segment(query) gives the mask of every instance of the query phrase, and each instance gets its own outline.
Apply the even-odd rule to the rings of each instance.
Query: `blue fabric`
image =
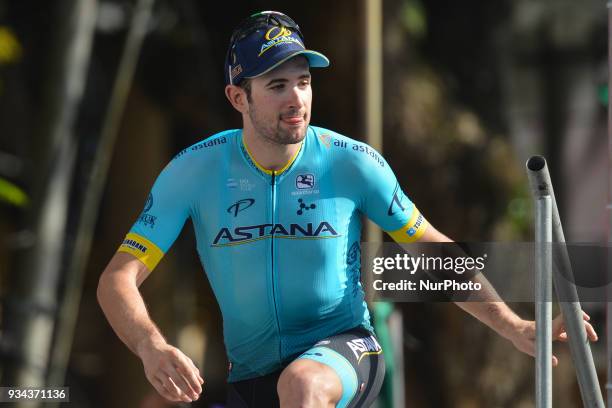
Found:
[[[316,51],[306,49],[301,35],[292,28],[270,23],[259,28],[243,39],[230,46],[225,65],[225,74],[226,84],[238,84],[242,79],[256,77],[269,71],[291,58],[298,55],[303,55],[308,59],[310,67],[329,67],[329,61],[326,56]]]
[[[241,130],[230,130],[215,135],[182,151],[164,169],[153,186],[145,217],[139,217],[130,232],[149,240],[166,253],[189,218],[193,221],[199,255],[223,315],[225,344],[232,367],[229,377],[230,382],[261,376],[281,368],[292,357],[308,349],[319,340],[360,325],[372,330],[360,278],[360,250],[361,216],[365,214],[383,229],[389,231],[397,230],[406,224],[416,209],[403,193],[398,196],[396,178],[386,161],[370,146],[322,128],[309,127],[300,152],[290,166],[280,174],[269,175],[254,163],[243,145]],[[391,208],[401,195],[402,205]]]

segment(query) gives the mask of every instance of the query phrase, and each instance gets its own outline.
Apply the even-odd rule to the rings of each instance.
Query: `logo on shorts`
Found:
[[[359,364],[361,360],[364,356],[382,354],[382,348],[374,336],[370,336],[366,337],[360,338],[345,342],[354,354]]]
[[[313,174],[301,174],[296,177],[296,188],[301,189],[311,189],[314,187],[315,183],[315,178]]]
[[[305,352],[299,357],[306,356],[313,356],[322,357],[323,355],[322,353],[316,352],[315,353],[309,352]]]

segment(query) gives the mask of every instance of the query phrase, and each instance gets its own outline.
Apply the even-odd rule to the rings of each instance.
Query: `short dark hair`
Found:
[[[247,96],[247,100],[250,104],[252,102],[251,93],[251,80],[250,78],[246,78],[242,80],[241,80],[238,86],[244,90]]]

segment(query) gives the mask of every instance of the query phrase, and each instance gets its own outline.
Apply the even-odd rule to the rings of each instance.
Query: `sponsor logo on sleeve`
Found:
[[[220,137],[213,137],[209,138],[190,147],[184,149],[177,154],[173,159],[176,159],[191,151],[197,151],[219,145],[227,143],[227,139],[224,135]]]
[[[154,270],[156,266],[162,258],[164,254],[160,248],[153,242],[148,240],[147,238],[136,233],[131,232],[126,235],[118,249],[118,252],[125,252],[131,254],[137,258],[148,267],[150,271]]]
[[[413,236],[416,234],[423,222],[424,217],[423,219],[422,213],[421,215],[420,212],[415,223],[413,227],[408,228],[406,232],[408,236],[412,237]]]
[[[405,212],[406,208],[402,202],[406,198],[402,191],[398,183],[396,183],[395,190],[394,188],[392,199],[388,209],[388,216],[392,216],[398,211]]]
[[[150,193],[145,204],[145,206],[143,212],[148,212],[151,208],[153,204],[153,197],[151,193]]]
[[[151,209],[154,203],[153,197],[150,193],[145,204],[144,210],[138,218],[138,222],[139,222],[151,228],[154,228],[157,217],[148,213]]]
[[[123,240],[122,245],[123,245],[138,251],[144,254],[147,252],[148,248],[144,245],[132,239],[127,238]]]
[[[359,143],[354,143],[352,146],[353,151],[359,152],[363,153],[367,155],[382,167],[385,167],[385,163],[383,159],[381,157],[374,149],[367,145]]]

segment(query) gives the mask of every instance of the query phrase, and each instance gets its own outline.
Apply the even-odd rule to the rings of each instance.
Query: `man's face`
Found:
[[[284,145],[298,143],[304,139],[310,119],[312,98],[311,79],[307,58],[299,56],[289,60],[270,72],[251,80],[251,99],[248,104],[248,115],[254,129],[267,140],[274,143]]]

